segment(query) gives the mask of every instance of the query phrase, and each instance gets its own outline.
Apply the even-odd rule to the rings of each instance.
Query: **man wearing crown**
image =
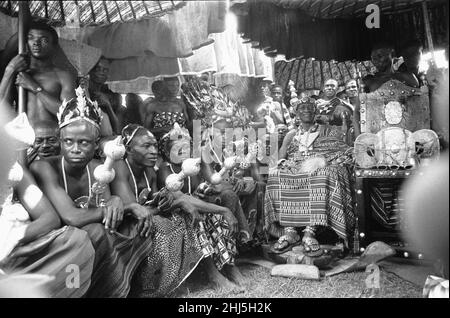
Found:
[[[31,297],[82,297],[86,292],[90,284],[94,259],[94,250],[86,232],[71,226],[61,226],[60,218],[51,203],[38,186],[30,171],[16,161],[9,170],[7,182],[0,183],[0,193],[9,195],[4,202],[0,202],[0,279],[4,288],[3,297],[14,297],[14,291],[10,288],[20,281],[31,290],[38,279],[40,288],[37,296],[30,292]],[[25,113],[21,113],[13,120],[5,125],[5,131],[13,140],[4,135],[2,139],[15,146],[17,152],[33,144],[35,135]],[[69,274],[66,269],[71,267],[78,271],[78,277],[69,284],[67,278]],[[15,157],[11,152],[5,151],[2,157],[5,169],[10,165],[8,157]],[[45,157],[50,151],[46,145],[43,150],[38,148],[37,153]],[[12,282],[7,290],[8,280]],[[41,131],[41,136],[48,134]],[[77,285],[77,289],[70,287]]]
[[[335,126],[317,124],[314,119],[317,112],[316,101],[310,98],[302,98],[296,102],[295,107],[299,121],[299,127],[287,133],[279,152],[279,166],[269,172],[265,197],[265,227],[269,234],[279,239],[272,247],[272,253],[283,253],[289,250],[294,246],[302,244],[306,255],[313,257],[319,256],[323,253],[318,240],[318,233],[322,230],[331,228],[338,237],[348,246],[355,222],[350,184],[350,175],[346,165],[351,161],[348,154],[350,148],[344,143],[342,131]],[[303,237],[297,232],[298,228],[303,228]]]
[[[0,91],[0,99],[6,98],[12,101],[12,87],[14,84],[25,89],[27,93],[27,113],[29,120],[32,125],[39,120],[52,120],[56,121],[56,114],[60,105],[62,100],[74,97],[75,79],[71,73],[65,70],[60,69],[53,64],[52,57],[58,43],[58,36],[55,30],[46,24],[41,22],[32,22],[29,27],[27,42],[29,57],[25,55],[18,55],[13,58],[6,67]]]
[[[137,267],[148,254],[152,246],[151,242],[152,236],[143,237],[138,234],[136,224],[124,217],[124,207],[120,197],[111,195],[108,184],[94,179],[94,171],[101,163],[93,158],[99,144],[100,126],[102,112],[96,103],[85,97],[85,93],[80,87],[76,91],[77,97],[63,103],[58,113],[61,145],[61,155],[47,160],[33,162],[30,168],[43,192],[50,200],[60,217],[63,224],[81,228],[87,232],[95,249],[94,269],[91,281],[91,285],[87,295],[91,297],[125,297],[129,293],[131,279]]]

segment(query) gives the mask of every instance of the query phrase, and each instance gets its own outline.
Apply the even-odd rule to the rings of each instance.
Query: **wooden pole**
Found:
[[[425,32],[427,40],[429,51],[431,52],[433,63],[435,64],[434,48],[430,24],[428,11],[427,0],[423,0],[422,4],[422,8],[424,21]]]
[[[26,48],[26,44],[25,15],[27,11],[28,1],[19,1],[18,29],[18,54],[26,54],[27,50]],[[19,87],[19,92],[18,111],[19,113],[27,111],[26,107],[27,103],[27,98],[26,91],[23,87]]]
[[[27,54],[26,41],[26,34],[27,30],[25,30],[25,24],[26,14],[28,11],[28,1],[19,1],[18,29],[18,54]],[[18,89],[18,113],[27,112],[27,93],[25,89],[19,86]],[[24,167],[27,164],[26,159],[26,150],[22,150],[18,155],[18,160]]]

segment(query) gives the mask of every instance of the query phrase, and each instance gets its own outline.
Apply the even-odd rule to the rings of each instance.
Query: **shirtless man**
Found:
[[[90,72],[89,91],[90,97],[93,101],[97,101],[103,113],[103,117],[101,125],[102,127],[102,131],[101,135],[104,136],[112,134],[119,135],[124,124],[124,120],[126,109],[121,104],[121,98],[120,94],[114,93],[105,85],[109,73],[110,65],[109,61],[105,58],[103,56],[96,65]],[[108,126],[112,129],[111,133],[108,133],[103,126]]]
[[[129,288],[129,283],[121,283],[129,280],[128,273],[121,265],[128,264],[129,259],[125,259],[123,263],[117,264],[111,259],[128,256],[116,244],[117,236],[114,234],[123,221],[124,209],[121,199],[110,194],[109,185],[105,185],[103,193],[97,195],[94,191],[94,169],[102,163],[93,158],[99,144],[100,132],[101,110],[89,100],[85,100],[85,107],[78,102],[84,98],[78,89],[76,99],[71,100],[66,106],[62,106],[59,115],[59,123],[61,146],[61,155],[43,160],[34,161],[30,166],[30,170],[34,175],[38,184],[53,205],[61,220],[62,224],[79,228],[87,232],[95,251],[94,269],[88,296],[97,297],[122,297],[127,295]],[[105,288],[106,284],[112,288]]]
[[[115,230],[122,220],[123,208],[121,200],[117,197],[111,197],[108,188],[105,194],[106,208],[98,207],[93,207],[85,200],[91,196],[91,190],[88,186],[95,181],[91,178],[93,171],[101,162],[93,159],[99,140],[99,131],[88,122],[79,120],[62,127],[60,131],[61,149],[61,155],[44,160],[34,161],[29,168],[35,176],[40,186],[55,207],[61,218],[63,223],[80,228],[93,223],[104,223],[106,229]]]
[[[27,113],[29,121],[32,125],[39,120],[51,120],[56,121],[56,114],[61,103],[64,99],[68,100],[74,97],[75,79],[70,73],[55,66],[52,61],[52,54],[58,42],[58,36],[55,30],[46,24],[39,22],[32,22],[28,33],[27,44],[30,56],[29,64],[26,56],[18,55],[12,59],[6,67],[3,80],[6,88],[5,96],[11,101],[11,88],[14,83],[19,86],[23,87],[27,93]]]
[[[389,44],[381,43],[376,45],[372,49],[371,54],[371,58],[372,62],[377,69],[377,73],[374,75],[368,75],[362,79],[365,87],[366,92],[372,92],[378,89],[382,85],[386,82],[392,79],[398,80],[406,85],[413,87],[419,87],[419,83],[415,75],[411,73],[395,72],[393,68],[393,58],[394,50]]]

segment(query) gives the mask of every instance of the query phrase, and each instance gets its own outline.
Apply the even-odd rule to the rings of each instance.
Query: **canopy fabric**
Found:
[[[59,0],[57,1],[29,1],[30,11],[33,17],[45,19],[54,25],[65,25],[67,20],[75,11],[79,10],[80,22],[80,26],[106,24],[151,18],[163,15],[168,12],[182,7],[185,3],[184,1],[94,1],[90,0],[70,1],[65,1]],[[18,11],[18,1],[0,1],[0,10],[9,15],[17,16]]]
[[[120,59],[143,56],[149,51],[160,57],[186,57],[192,55],[192,50],[211,43],[207,36],[212,33],[223,32],[225,28],[225,17],[227,9],[225,1],[189,1],[183,8],[160,17],[120,24],[115,24],[92,28],[84,39],[88,44],[101,49],[105,57],[112,59]]]
[[[419,7],[424,0],[379,0],[375,1],[357,0],[283,0],[264,0],[262,1],[270,2],[278,6],[288,9],[300,9],[306,12],[307,14],[316,18],[344,18],[367,17],[366,8],[368,4],[375,4],[379,7],[381,12],[385,15],[397,14],[402,12],[411,11],[412,7]],[[445,0],[433,0],[428,2],[432,5],[445,3]],[[246,2],[244,1],[240,0],[235,3],[240,4]]]
[[[189,1],[181,8],[163,16],[137,21],[100,26],[89,26],[81,27],[69,24],[63,27],[55,27],[61,39],[78,41],[100,49],[105,57],[111,60],[110,81],[129,81],[144,77],[154,78],[158,76],[176,74],[180,72],[177,57],[187,57],[193,55],[194,50],[212,43],[213,39],[209,37],[209,33],[225,31],[225,17],[227,10],[226,1]],[[11,35],[17,31],[17,18],[12,18],[0,13],[0,22],[10,27],[1,32],[0,39],[4,44]],[[81,50],[76,54],[82,54]]]
[[[274,59],[265,56],[263,52],[250,46],[252,45],[244,42],[230,23],[233,23],[232,19],[227,19],[228,26],[226,32],[211,34],[210,39],[213,43],[195,50],[193,55],[188,57],[175,59],[169,58],[161,58],[154,55],[148,55],[144,58],[136,58],[136,69],[128,69],[126,75],[131,80],[123,81],[114,81],[112,80],[108,83],[111,90],[120,93],[136,92],[148,94],[151,94],[151,85],[153,81],[164,76],[176,76],[200,74],[204,72],[214,71],[214,83],[219,86],[240,82],[240,78],[245,77],[264,78],[271,81],[273,80],[273,71]],[[110,69],[122,69],[125,65],[123,60],[113,60],[113,62],[118,64]],[[114,78],[117,75],[110,73],[110,79]],[[133,77],[138,71],[140,75],[137,78]]]
[[[361,62],[351,61],[340,62],[334,61],[319,61],[311,59],[296,59],[292,61],[277,61],[275,64],[275,80],[277,84],[282,85],[285,90],[288,88],[289,81],[292,81],[297,91],[310,90],[319,90],[323,89],[323,83],[330,78],[336,79],[341,87],[351,79],[359,77],[361,78],[367,75],[375,72],[375,68],[371,61],[365,61]]]
[[[336,60],[340,61],[353,60],[369,60],[371,46],[378,41],[387,41],[392,43],[398,51],[406,39],[419,36],[426,48],[422,9],[414,0],[415,5],[409,7],[408,11],[385,14],[382,10],[381,29],[368,29],[365,24],[365,16],[348,18],[347,14],[341,17],[338,12],[326,18],[316,18],[317,14],[309,10],[315,9],[314,4],[325,3],[325,1],[308,1],[310,8],[303,10],[298,8],[288,9],[278,5],[274,1],[262,1],[248,0],[244,3],[235,3],[231,8],[238,16],[238,31],[244,38],[257,43],[258,47],[274,54],[284,54],[287,59],[302,57],[306,58],[311,57],[321,60]],[[447,20],[448,12],[448,4],[440,1],[429,3],[429,13],[432,26],[432,36],[436,46],[448,46]],[[362,1],[346,0],[340,0],[341,4],[359,3]],[[297,1],[298,5],[302,4],[306,5],[306,1]]]

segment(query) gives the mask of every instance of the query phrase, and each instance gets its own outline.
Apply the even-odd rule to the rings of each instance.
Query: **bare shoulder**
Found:
[[[149,100],[145,105],[146,105],[146,109],[147,113],[155,112],[157,110],[158,106],[159,103],[156,100],[152,99],[153,100]]]
[[[142,104],[147,105],[154,100],[154,97],[148,97],[144,100],[143,100]]]
[[[147,177],[152,178],[156,178],[157,176],[156,171],[152,168],[146,168],[145,172],[147,176]]]
[[[51,176],[56,174],[56,166],[57,168],[59,163],[58,161],[60,157],[56,157],[46,160],[37,160],[33,161],[31,165],[29,167],[30,172],[34,175]]]
[[[115,171],[116,171],[116,176],[123,177],[128,177],[129,175],[129,171],[127,166],[124,160],[119,160],[115,161],[113,166]]]
[[[89,167],[95,168],[103,163],[100,160],[96,159],[92,159],[89,164],[91,166]]]
[[[70,72],[66,70],[56,67],[55,66],[54,71],[59,79],[70,79],[74,81],[75,83],[75,76]]]

